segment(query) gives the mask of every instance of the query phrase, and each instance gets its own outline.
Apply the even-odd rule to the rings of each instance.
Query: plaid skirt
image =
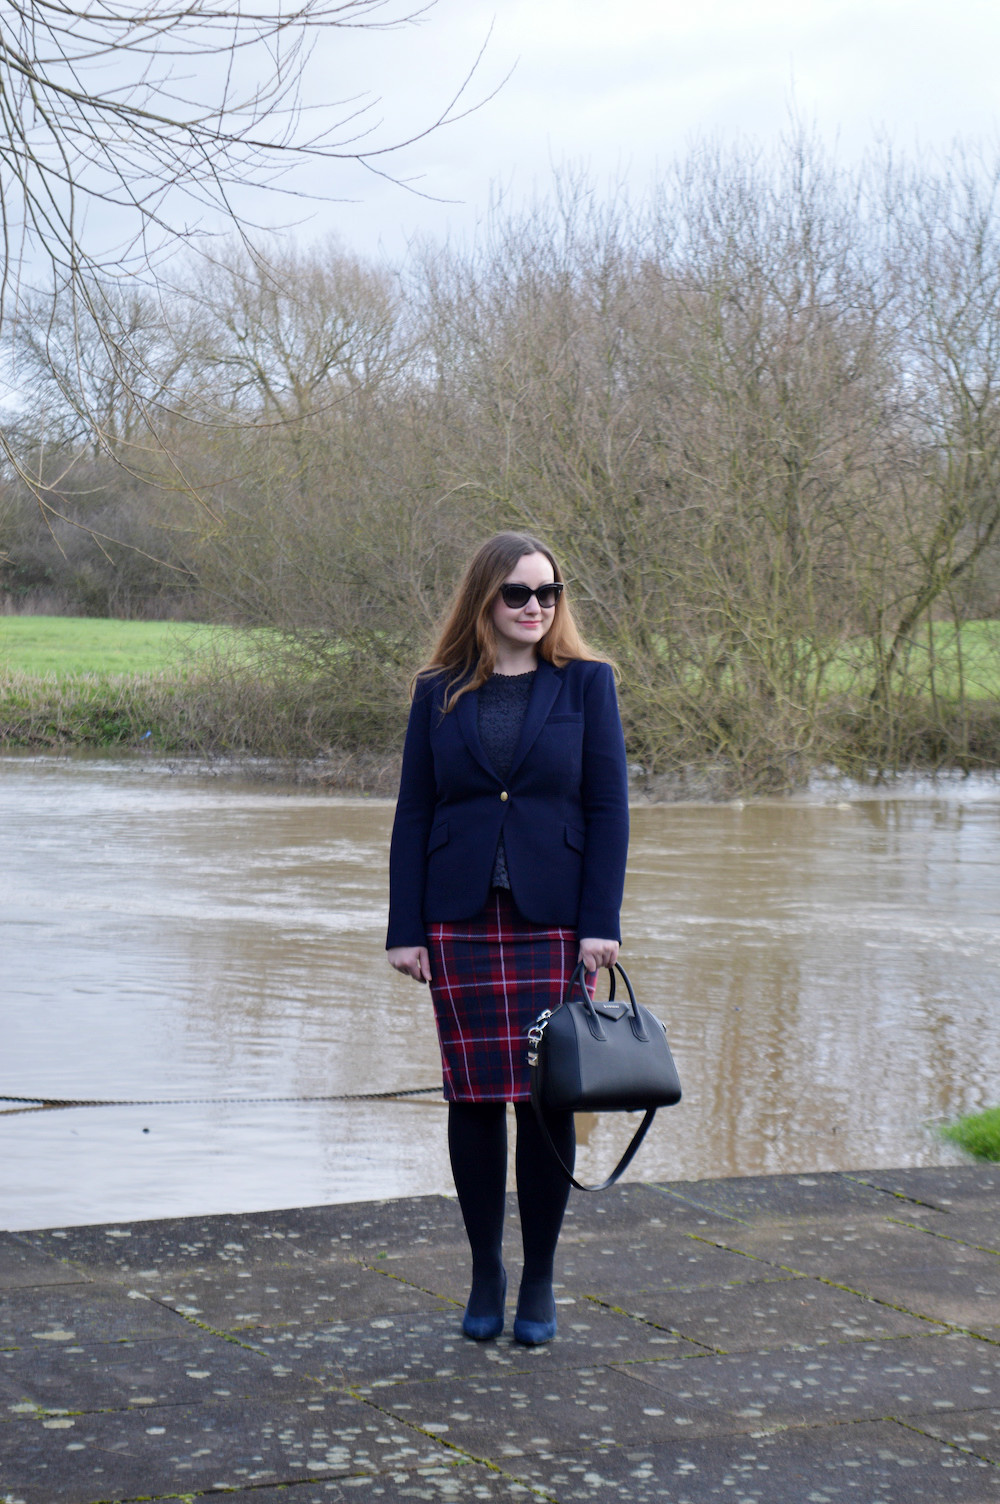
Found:
[[[554,1009],[561,1002],[578,957],[578,940],[574,930],[533,925],[520,915],[507,890],[494,889],[483,912],[468,920],[429,924],[428,940],[432,977],[430,985],[442,1058],[445,1099],[463,1102],[522,1101],[530,1099],[527,1033],[543,1008]]]

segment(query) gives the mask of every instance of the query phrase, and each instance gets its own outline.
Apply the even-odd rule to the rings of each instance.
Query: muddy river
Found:
[[[10,1098],[106,1100],[141,1104],[40,1110],[5,1099],[0,1105],[0,1226],[22,1228],[451,1191],[439,1096],[387,1103],[307,1099],[441,1085],[430,1001],[422,988],[388,970],[383,953],[390,802],[265,788],[161,763],[0,758],[0,1094]],[[959,1158],[934,1132],[941,1120],[1000,1101],[1000,1031],[996,1026],[1000,946],[1000,782],[982,777],[868,790],[827,782],[794,799],[634,808],[623,956],[641,1000],[664,1018],[685,1087],[683,1104],[660,1115],[628,1178],[661,1179],[940,1163]],[[609,1165],[631,1119],[581,1120],[580,1171],[593,1178]]]

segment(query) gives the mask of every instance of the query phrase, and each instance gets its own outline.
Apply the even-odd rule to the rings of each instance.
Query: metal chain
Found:
[[[553,1015],[551,1010],[546,1009],[541,1012],[527,1035],[529,1042],[528,1063],[531,1068],[536,1067],[538,1063],[538,1049],[544,1036],[544,1031]]]
[[[279,1097],[232,1097],[165,1099],[58,1099],[41,1096],[18,1096],[0,1095],[0,1102],[27,1104],[49,1108],[72,1108],[95,1107],[233,1104],[238,1105],[262,1105],[375,1100],[387,1100],[440,1093],[441,1086],[433,1086],[392,1091],[329,1095]]]

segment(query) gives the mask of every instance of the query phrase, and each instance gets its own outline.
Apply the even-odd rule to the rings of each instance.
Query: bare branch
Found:
[[[20,265],[47,261],[59,279],[144,273],[161,250],[195,238],[208,217],[236,223],[231,197],[234,185],[297,193],[287,176],[299,163],[358,163],[381,176],[394,177],[386,159],[433,131],[460,120],[483,102],[467,103],[469,86],[483,55],[476,58],[457,91],[427,124],[397,140],[379,140],[378,98],[361,93],[324,107],[338,113],[332,124],[310,132],[301,99],[303,74],[319,33],[333,29],[391,31],[423,20],[434,2],[410,7],[396,0],[305,0],[289,12],[274,3],[251,5],[200,0],[179,7],[174,0],[155,0],[137,9],[124,0],[103,0],[98,6],[24,0],[0,8],[0,222],[8,252],[2,292]]]

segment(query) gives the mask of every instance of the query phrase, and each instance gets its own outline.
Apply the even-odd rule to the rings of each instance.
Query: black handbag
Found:
[[[679,1102],[682,1088],[661,1021],[637,1002],[631,982],[620,963],[610,968],[610,996],[605,1002],[591,1000],[584,983],[584,965],[580,961],[572,976],[563,1003],[555,1010],[543,1010],[530,1031],[528,1060],[531,1071],[531,1100],[545,1140],[571,1184],[581,1190],[600,1191],[615,1183],[634,1158],[659,1108]],[[644,1118],[611,1175],[598,1186],[587,1186],[576,1180],[553,1144],[545,1119],[545,1111],[644,1111]],[[620,974],[628,993],[629,1003],[615,1000],[615,970]]]

